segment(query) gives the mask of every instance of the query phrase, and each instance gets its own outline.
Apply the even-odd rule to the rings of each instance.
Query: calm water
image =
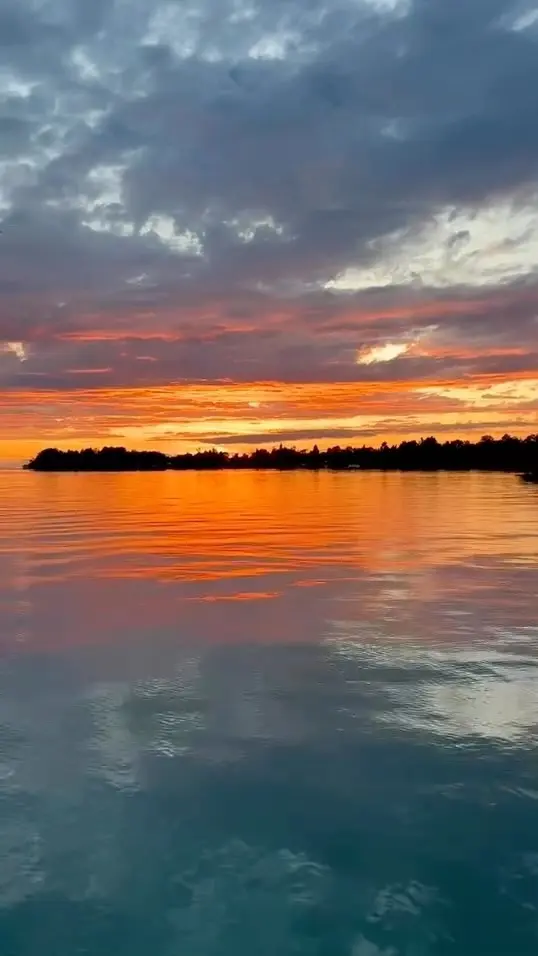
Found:
[[[445,956],[536,956],[538,943],[538,490],[510,476],[337,474],[40,475],[0,473],[0,956]]]

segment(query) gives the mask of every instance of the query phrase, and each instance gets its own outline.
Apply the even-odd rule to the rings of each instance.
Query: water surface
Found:
[[[538,490],[503,475],[266,474],[262,473],[61,475],[3,472],[0,480],[0,956],[288,956],[445,956],[534,956],[538,948]]]

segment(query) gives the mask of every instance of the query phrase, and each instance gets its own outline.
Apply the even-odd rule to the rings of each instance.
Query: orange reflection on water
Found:
[[[359,473],[179,473],[96,475],[43,475],[19,472],[1,473],[0,602],[5,644],[38,642],[44,646],[91,641],[118,640],[134,635],[183,634],[228,640],[311,640],[326,634],[335,620],[379,634],[424,637],[471,629],[496,616],[503,623],[532,621],[530,576],[538,566],[538,494],[511,475],[442,475]]]
[[[263,600],[267,600],[276,598],[280,596],[280,592],[275,591],[273,592],[250,591],[246,592],[238,592],[231,594],[217,596],[219,595],[206,595],[200,598],[201,601],[211,603],[221,601],[240,601]]]

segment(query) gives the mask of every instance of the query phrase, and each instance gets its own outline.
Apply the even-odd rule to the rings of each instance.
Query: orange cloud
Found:
[[[526,371],[510,377],[498,374],[461,379],[434,379],[400,382],[381,382],[286,384],[277,382],[201,384],[182,384],[151,388],[81,388],[71,391],[27,389],[0,393],[3,412],[0,458],[24,458],[48,443],[69,448],[105,444],[124,444],[134,447],[163,447],[180,450],[224,442],[227,448],[246,448],[257,435],[261,444],[278,443],[284,435],[286,440],[310,445],[314,439],[322,444],[377,441],[427,433],[474,434],[480,428],[494,433],[535,431],[538,406],[538,374]]]

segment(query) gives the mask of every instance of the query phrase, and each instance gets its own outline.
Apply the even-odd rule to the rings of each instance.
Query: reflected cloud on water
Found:
[[[321,644],[187,648],[161,647],[149,674],[147,655],[134,652],[125,675],[105,649],[79,649],[53,667],[44,660],[18,656],[3,665],[0,711],[3,761],[0,789],[4,810],[0,832],[0,887],[4,934],[22,933],[20,920],[42,920],[44,900],[60,908],[57,919],[77,930],[81,906],[96,935],[92,954],[114,935],[117,919],[133,918],[127,937],[138,953],[132,933],[142,907],[160,914],[140,928],[141,939],[165,952],[227,953],[248,946],[264,923],[268,928],[257,952],[367,953],[398,952],[441,952],[462,942],[464,930],[476,947],[481,930],[458,926],[460,907],[495,903],[488,932],[503,933],[508,946],[517,923],[521,943],[517,953],[528,953],[535,938],[538,847],[536,826],[536,706],[530,685],[537,666],[528,632],[486,650],[363,643],[334,634]]]

